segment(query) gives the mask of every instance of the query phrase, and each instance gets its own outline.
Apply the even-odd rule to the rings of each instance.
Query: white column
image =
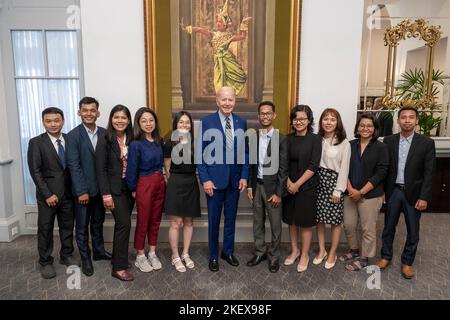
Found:
[[[133,117],[136,110],[146,105],[145,51],[144,36],[144,27],[143,0],[80,0],[81,14],[82,38],[85,86],[85,95],[96,97],[99,101],[102,115],[99,121],[99,125],[106,126],[110,109],[117,104],[123,104],[129,107]]]
[[[357,105],[359,101],[360,77],[360,64],[362,44],[362,34],[364,10],[364,0],[303,0],[300,66],[300,87],[299,91],[300,103],[309,105],[313,109],[316,123],[316,131],[321,113],[325,108],[330,107],[336,108],[341,114],[348,136],[352,137],[357,114]]]

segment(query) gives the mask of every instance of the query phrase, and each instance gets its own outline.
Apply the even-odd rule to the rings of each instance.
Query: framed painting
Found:
[[[283,131],[287,131],[289,110],[298,101],[301,15],[301,0],[144,0],[145,24],[147,96],[148,106],[156,110],[163,132],[169,131],[173,112],[185,110],[190,112],[195,120],[216,109],[215,100],[216,91],[223,86],[235,87],[237,94],[236,112],[241,113],[256,121],[257,106],[261,101],[268,100],[274,101],[277,106],[278,120],[277,126]]]

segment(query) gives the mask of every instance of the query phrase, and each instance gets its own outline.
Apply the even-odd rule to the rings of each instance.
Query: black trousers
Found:
[[[52,256],[53,248],[53,234],[55,218],[57,219],[59,228],[59,233],[61,245],[60,256],[62,258],[66,258],[72,255],[73,251],[73,231],[74,225],[73,202],[73,198],[65,195],[58,203],[55,207],[49,207],[44,199],[37,199],[38,209],[38,241],[39,263],[42,265],[47,265],[52,264],[54,260]]]
[[[82,259],[86,259],[91,257],[91,251],[89,245],[89,229],[91,234],[93,253],[98,256],[104,254],[103,224],[105,219],[105,210],[101,195],[98,195],[94,197],[90,197],[88,205],[82,205],[78,202],[78,198],[76,196],[73,202],[75,202],[76,238],[77,245]]]
[[[401,263],[409,266],[413,265],[416,254],[419,241],[419,234],[421,213],[409,204],[403,191],[396,187],[395,186],[393,193],[390,198],[387,205],[387,210],[385,214],[385,224],[382,236],[382,245],[381,255],[383,259],[392,260],[393,254],[393,245],[396,229],[400,216],[401,212],[403,212],[407,229],[407,237],[401,259]]]
[[[120,196],[113,195],[113,199],[115,207],[112,211],[115,221],[113,243],[113,250],[112,257],[113,271],[117,271],[126,270],[128,267],[128,254],[131,225],[131,216],[134,206],[135,200],[132,196],[131,192],[125,187],[126,183],[122,181],[122,192]]]

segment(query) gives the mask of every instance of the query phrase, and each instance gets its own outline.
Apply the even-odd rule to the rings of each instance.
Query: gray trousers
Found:
[[[254,214],[253,225],[253,230],[255,242],[256,252],[257,255],[262,255],[267,252],[269,260],[273,261],[279,259],[280,255],[280,247],[282,227],[282,206],[281,204],[276,208],[266,201],[273,195],[267,195],[263,184],[257,184],[255,191],[254,189],[253,210]],[[271,230],[271,244],[266,249],[265,238],[265,229],[266,211],[269,218]]]

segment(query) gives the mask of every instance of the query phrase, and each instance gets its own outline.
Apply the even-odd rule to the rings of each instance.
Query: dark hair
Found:
[[[155,128],[153,132],[152,133],[152,137],[154,141],[156,144],[160,144],[162,140],[160,133],[157,115],[156,114],[153,110],[146,107],[143,107],[138,110],[135,115],[134,122],[134,139],[136,140],[140,140],[145,138],[145,134],[142,130],[140,126],[140,120],[144,113],[150,113],[153,117],[155,121]]]
[[[362,113],[358,118],[355,126],[354,133],[355,138],[360,138],[360,136],[358,132],[358,130],[360,123],[363,119],[367,119],[371,120],[374,126],[374,132],[371,141],[375,141],[379,138],[380,132],[379,128],[379,124],[374,114],[372,113]]]
[[[308,132],[312,132],[313,130],[314,120],[313,113],[310,107],[306,105],[297,105],[291,109],[290,118],[291,125],[294,131],[295,131],[295,127],[292,125],[292,121],[296,118],[296,113],[298,112],[302,112],[306,113],[309,123],[307,129]]]
[[[181,111],[177,113],[176,113],[173,119],[172,127],[173,131],[176,131],[177,129],[178,122],[180,121],[181,117],[186,116],[189,118],[191,125],[190,133],[191,135],[191,141],[194,141],[194,125],[191,114],[189,112],[185,111]]]
[[[261,101],[263,102],[259,103],[258,108],[258,112],[260,112],[261,107],[264,106],[271,106],[273,112],[277,112],[275,110],[275,104],[271,101]]]
[[[42,120],[43,120],[45,115],[50,114],[57,114],[61,115],[61,116],[64,121],[64,114],[62,110],[56,107],[48,107],[42,111]]]
[[[322,122],[326,115],[330,114],[330,115],[334,116],[337,120],[337,125],[335,131],[335,137],[337,138],[337,142],[333,145],[338,145],[344,141],[347,137],[346,133],[341,117],[339,113],[336,109],[332,108],[327,108],[322,112],[319,123],[319,130],[318,134],[323,137],[325,136],[325,130],[323,129]]]
[[[79,103],[79,108],[80,110],[83,104],[89,105],[87,104],[93,104],[93,102],[96,106],[97,110],[99,109],[99,103],[95,98],[91,97],[85,97],[81,99]]]
[[[115,113],[120,112],[124,112],[126,115],[129,121],[129,123],[125,131],[126,135],[126,145],[129,145],[133,139],[133,135],[132,124],[131,114],[129,110],[126,106],[122,105],[119,104],[114,107],[113,108],[110,113],[110,114],[106,131],[106,137],[107,141],[111,143],[114,142],[117,136],[116,132],[112,124],[112,117],[113,119]]]
[[[419,116],[419,113],[417,108],[410,106],[405,106],[401,108],[398,113],[398,118],[400,118],[401,113],[404,111],[410,110],[415,112],[416,113],[416,117],[418,120]]]

